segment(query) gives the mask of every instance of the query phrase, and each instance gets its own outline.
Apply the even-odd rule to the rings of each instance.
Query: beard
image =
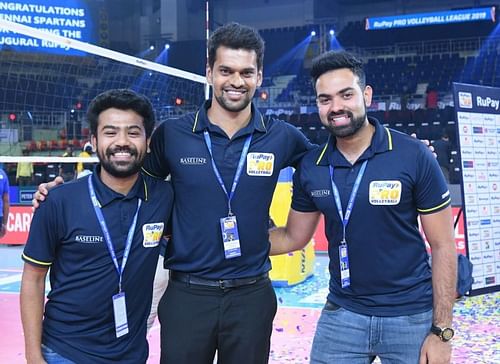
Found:
[[[214,95],[215,98],[220,106],[224,109],[231,112],[239,112],[243,110],[251,103],[252,97],[248,91],[243,98],[241,100],[237,101],[233,101],[229,100],[224,96],[224,92],[223,92],[219,95]]]
[[[334,136],[340,138],[350,137],[358,132],[363,126],[365,122],[367,117],[366,109],[365,107],[363,114],[357,117],[355,117],[351,111],[345,111],[334,113],[328,113],[326,127],[330,132]],[[342,115],[340,114],[344,114],[348,116],[351,122],[347,125],[335,126],[333,121],[329,121],[337,115]]]
[[[124,178],[132,176],[136,174],[141,170],[143,162],[145,155],[144,153],[139,153],[136,148],[126,147],[117,147],[115,148],[108,148],[104,153],[98,150],[97,153],[102,167],[106,172],[115,177],[120,178]],[[131,161],[112,161],[111,158],[113,154],[120,152],[125,152],[130,153],[131,157],[132,157]]]

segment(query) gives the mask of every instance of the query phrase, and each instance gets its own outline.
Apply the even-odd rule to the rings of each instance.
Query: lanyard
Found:
[[[114,249],[110,234],[108,229],[103,215],[101,209],[99,201],[97,199],[95,192],[94,187],[92,183],[91,178],[88,178],[88,186],[90,195],[96,215],[104,235],[105,240],[108,250],[110,254],[119,277],[119,293],[121,293],[122,279],[123,273],[130,251],[139,211],[142,202],[140,198],[138,199],[137,208],[131,225],[128,232],[127,237],[126,244],[123,256],[122,261],[121,267],[119,267],[116,255]]]
[[[365,160],[362,165],[360,171],[359,171],[352,190],[349,199],[347,207],[345,216],[344,216],[341,203],[340,194],[336,185],[334,181],[334,170],[333,166],[329,166],[332,188],[336,205],[343,227],[343,238],[341,244],[346,244],[346,227],[349,221],[352,211],[355,199],[361,180],[366,168],[367,160]]]
[[[238,184],[241,174],[246,158],[252,138],[252,134],[249,135],[246,140],[243,148],[234,178],[232,185],[231,190],[229,194],[228,193],[218,169],[213,158],[212,147],[211,139],[209,133],[205,129],[204,136],[205,142],[210,153],[213,170],[216,176],[219,183],[228,199],[228,215],[232,217],[231,201],[234,195],[235,190]]]

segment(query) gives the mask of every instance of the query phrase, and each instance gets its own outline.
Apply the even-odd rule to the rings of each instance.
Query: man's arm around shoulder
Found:
[[[272,229],[269,231],[271,246],[270,255],[277,255],[286,253],[304,248],[313,236],[320,218],[320,212],[301,212],[291,209],[288,216],[286,226]]]

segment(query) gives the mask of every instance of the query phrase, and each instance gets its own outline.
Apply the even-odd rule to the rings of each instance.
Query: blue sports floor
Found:
[[[316,258],[314,276],[299,285],[289,288],[275,288],[280,306],[274,322],[270,363],[309,363],[309,352],[317,319],[326,297],[328,280],[327,257],[319,254]],[[500,292],[475,297],[467,297],[457,302],[455,309],[454,325],[456,329],[456,337],[453,341],[453,364],[500,364]],[[20,258],[22,247],[0,245],[0,364],[24,363],[24,345],[19,310],[19,292],[23,262]],[[159,327],[156,322],[148,337],[150,344],[150,358],[147,363],[159,363]]]

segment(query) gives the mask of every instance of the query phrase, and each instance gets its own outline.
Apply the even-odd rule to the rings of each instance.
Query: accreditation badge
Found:
[[[220,221],[225,258],[228,259],[235,258],[241,256],[241,252],[239,236],[237,224],[236,216],[232,215],[227,217],[221,218]]]
[[[124,291],[112,297],[113,301],[113,310],[115,322],[115,327],[116,337],[118,338],[125,335],[129,333],[127,314],[125,295]]]
[[[143,234],[143,247],[150,248],[158,246],[161,239],[163,235],[164,225],[163,221],[158,223],[152,223],[144,224],[142,228]]]
[[[339,263],[340,267],[341,285],[342,288],[346,288],[350,286],[350,272],[349,267],[348,250],[347,245],[345,241],[340,244],[339,249]]]

